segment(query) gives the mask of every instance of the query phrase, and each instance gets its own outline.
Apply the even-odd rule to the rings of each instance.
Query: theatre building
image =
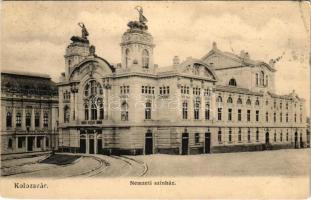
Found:
[[[57,148],[57,130],[58,108],[58,92],[56,84],[52,81],[50,77],[46,75],[29,73],[20,73],[16,72],[2,71],[1,74],[1,156],[7,155],[49,151]]]
[[[95,46],[91,45],[87,38],[88,34],[83,24],[82,36],[73,36],[65,54],[65,70],[58,85],[59,105],[59,149],[66,152],[117,154],[152,154],[156,153],[189,154],[240,151],[248,151],[285,148],[301,148],[306,146],[306,132],[305,100],[299,98],[294,91],[287,95],[277,95],[275,89],[275,76],[274,59],[267,63],[262,61],[252,60],[249,54],[243,51],[238,55],[222,51],[213,43],[211,51],[202,52],[202,59],[188,58],[182,61],[175,55],[171,65],[158,67],[153,58],[155,47],[153,39],[143,18],[138,21],[132,21],[128,23],[128,28],[122,36],[120,45],[121,51],[121,63],[113,65],[105,58],[96,55]]]

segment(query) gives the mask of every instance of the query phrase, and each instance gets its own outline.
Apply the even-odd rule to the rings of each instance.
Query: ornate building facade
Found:
[[[58,108],[58,92],[56,84],[52,82],[50,77],[46,75],[27,73],[22,73],[3,71],[1,74],[1,109],[2,113],[1,122],[1,155],[8,155],[20,153],[26,153],[50,151],[57,148],[57,130]]]
[[[59,104],[59,149],[68,152],[118,154],[146,154],[159,153],[188,154],[235,151],[248,151],[283,148],[297,148],[306,147],[307,137],[305,109],[305,100],[299,98],[294,91],[287,95],[276,95],[275,90],[275,71],[273,59],[268,63],[261,61],[252,60],[247,52],[236,55],[219,50],[215,42],[210,51],[200,59],[189,58],[181,62],[178,57],[174,57],[172,66],[160,67],[154,64],[153,53],[155,46],[144,17],[140,16],[140,21],[132,21],[128,23],[128,29],[123,35],[121,41],[121,64],[111,65],[107,60],[96,55],[94,46],[90,45],[85,33],[81,37],[73,36],[65,54],[65,72],[61,76],[61,80],[58,84]],[[87,32],[83,24],[83,32]]]

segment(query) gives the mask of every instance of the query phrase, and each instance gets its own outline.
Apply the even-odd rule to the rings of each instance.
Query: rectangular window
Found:
[[[232,130],[233,129],[229,128],[228,137],[229,142],[232,142]]]
[[[228,121],[232,121],[232,109],[230,107],[228,110]]]
[[[258,123],[259,119],[259,110],[256,110],[256,120]]]
[[[280,121],[282,124],[282,113],[280,113]]]
[[[242,119],[242,110],[240,109],[238,109],[238,121],[241,121]]]
[[[274,122],[276,122],[276,113],[274,113]]]
[[[288,113],[286,113],[286,122],[288,122]]]
[[[222,141],[222,132],[220,127],[218,130],[218,142],[221,143]]]
[[[199,133],[195,133],[195,142],[196,144],[199,143],[199,139],[200,139]]]
[[[182,111],[182,115],[183,119],[187,119],[187,117],[188,111],[187,113],[188,107],[188,103],[186,102],[183,103]]]
[[[25,141],[25,137],[18,137],[18,148],[21,148],[25,145],[23,145]]]
[[[252,111],[248,110],[247,111],[247,120],[249,123],[251,119],[251,115],[250,112]]]
[[[205,111],[205,119],[208,120],[210,119],[210,111],[209,104],[206,104]]]
[[[218,120],[222,120],[222,108],[218,108]]]
[[[239,128],[238,133],[238,141],[241,142],[242,140],[242,133],[241,128]]]
[[[284,141],[283,140],[283,135],[281,131],[280,136],[280,142]]]
[[[248,142],[251,142],[251,132],[250,128],[248,128],[248,132],[247,137]]]
[[[275,131],[274,134],[274,141],[275,143],[277,139],[275,138],[277,138],[276,134],[277,135]]]
[[[145,86],[142,86],[142,92],[143,94],[145,90],[144,89]]]
[[[269,120],[269,114],[270,113],[266,112],[266,122],[270,121]]]
[[[286,137],[286,141],[290,140],[289,139],[289,136],[288,131],[287,129]]]
[[[256,132],[256,140],[258,143],[259,139],[259,129],[257,127]]]

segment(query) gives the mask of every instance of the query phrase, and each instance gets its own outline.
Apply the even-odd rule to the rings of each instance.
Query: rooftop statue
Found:
[[[89,34],[84,24],[85,23],[79,22],[78,24],[81,28],[81,37],[79,36],[72,36],[71,39],[73,42],[77,42],[86,43],[88,44],[89,42],[87,38],[88,35],[89,37]]]
[[[139,15],[139,22],[145,24],[145,22],[149,21],[147,19],[143,14],[143,8],[141,6],[137,6],[134,8],[138,11]]]
[[[130,21],[128,24],[128,25],[132,31],[133,30],[137,29],[139,30],[143,30],[143,31],[148,29],[148,26],[146,25],[147,19],[143,14],[143,8],[141,6],[137,6],[134,8],[138,11],[139,15],[139,21]]]
[[[89,36],[89,34],[84,24],[85,23],[80,22],[77,24],[81,27],[82,31],[81,29],[82,34],[82,38],[85,39],[87,39],[87,36]]]

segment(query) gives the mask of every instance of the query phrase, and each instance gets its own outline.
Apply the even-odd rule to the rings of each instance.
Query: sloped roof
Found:
[[[228,92],[233,93],[231,92],[236,93],[252,95],[261,95],[262,97],[263,93],[261,92],[255,92],[250,90],[246,88],[243,88],[234,86],[230,86],[216,85],[216,91]]]
[[[271,66],[265,62],[260,60],[255,60],[248,58],[244,58],[238,55],[234,54],[230,52],[222,51],[217,48],[214,48],[211,50],[205,55],[202,58],[203,61],[210,57],[211,56],[216,54],[217,55],[225,57],[232,60],[233,61],[237,62],[237,63],[236,67],[251,66],[265,65],[269,70],[274,71],[275,71],[274,67]],[[230,67],[224,66],[219,66],[215,65],[217,66],[213,66],[216,70],[219,69],[233,68],[232,67],[231,65]]]
[[[54,83],[49,76],[44,74],[40,74],[20,72],[14,72],[4,71],[2,72],[1,73],[1,87],[2,91],[25,94],[26,95],[30,94],[41,95],[57,95],[58,91],[55,81]]]

